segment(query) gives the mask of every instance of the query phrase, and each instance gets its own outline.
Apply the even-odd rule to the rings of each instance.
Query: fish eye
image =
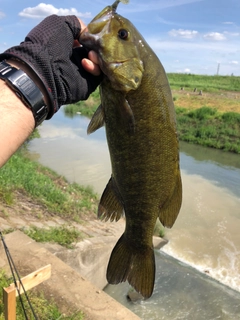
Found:
[[[119,38],[123,40],[127,40],[129,35],[129,32],[125,29],[120,29],[118,32],[118,34]]]

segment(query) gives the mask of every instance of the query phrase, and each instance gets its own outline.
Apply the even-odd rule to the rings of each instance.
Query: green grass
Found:
[[[240,77],[232,76],[220,76],[214,75],[216,76],[200,75],[189,74],[173,73],[169,73],[167,74],[170,85],[172,89],[177,89],[179,90],[182,86],[185,89],[192,91],[196,87],[198,91],[202,90],[205,92],[218,92],[222,90],[229,91],[240,91]]]
[[[178,131],[180,140],[215,148],[233,152],[240,154],[240,114],[232,112],[218,113],[216,109],[212,109],[208,107],[204,107],[194,110],[189,110],[182,108],[176,108]]]
[[[65,106],[64,108],[64,112],[66,116],[71,118],[80,113],[88,117],[91,117],[93,113],[92,109],[93,110],[96,110],[100,103],[100,96],[99,91],[98,89],[94,91],[86,101],[79,101],[78,103]]]
[[[36,227],[32,227],[28,229],[24,229],[23,232],[30,237],[35,240],[35,241],[44,243],[45,242],[52,242],[57,243],[69,249],[75,248],[74,247],[74,243],[75,243],[83,239],[83,234],[80,232],[75,228],[71,227],[71,228],[63,226],[59,226],[61,227],[50,227],[49,229],[45,229]]]
[[[28,291],[28,296],[32,305],[34,311],[39,319],[44,319],[59,320],[57,319],[66,320],[84,320],[84,314],[79,311],[68,316],[61,314],[58,308],[53,299],[51,300],[45,298],[43,293],[36,292],[36,290]],[[2,268],[0,271],[0,288],[7,287],[12,283],[13,283],[13,279],[8,277],[4,270]],[[17,304],[16,315],[18,320],[25,320],[25,317],[23,313],[21,305],[17,297]],[[3,290],[0,290],[0,316],[0,320],[4,320],[4,306],[1,302],[3,299]],[[31,311],[26,302],[24,295],[22,296],[29,320],[36,319],[32,315]]]
[[[79,221],[80,217],[91,212],[96,212],[97,204],[97,195],[89,188],[85,188],[74,183],[70,184],[63,178],[59,176],[51,170],[27,158],[24,154],[24,150],[21,149],[11,157],[7,163],[0,169],[0,179],[1,183],[0,192],[0,201],[10,205],[14,203],[14,192],[18,190],[28,195],[45,207],[49,212],[56,213],[60,216],[65,218],[69,218],[72,220]]]
[[[159,238],[164,238],[165,234],[165,229],[159,220],[160,219],[157,219],[154,229],[154,236],[161,237]]]

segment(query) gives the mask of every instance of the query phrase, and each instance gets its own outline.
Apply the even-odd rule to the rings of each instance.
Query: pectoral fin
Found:
[[[94,132],[103,126],[104,126],[104,111],[102,106],[101,103],[95,112],[88,126],[87,130],[87,134],[90,134]]]
[[[111,177],[101,197],[100,202],[98,208],[98,217],[106,221],[110,219],[111,222],[115,220],[116,222],[120,219],[124,212],[123,205],[120,194],[116,185],[113,177]]]
[[[182,184],[181,180],[180,171],[177,178],[177,181],[172,195],[170,199],[160,208],[159,219],[163,225],[164,226],[171,228],[173,225],[177,217],[181,207],[182,201]]]

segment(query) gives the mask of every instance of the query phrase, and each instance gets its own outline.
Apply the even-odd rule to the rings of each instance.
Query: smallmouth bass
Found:
[[[106,220],[117,221],[125,212],[126,222],[125,231],[112,251],[107,270],[107,279],[110,284],[117,284],[127,280],[133,288],[145,298],[149,298],[153,292],[155,277],[155,259],[152,241],[154,226],[158,217],[165,227],[172,227],[180,210],[182,199],[182,188],[179,164],[179,151],[174,106],[170,88],[164,68],[155,54],[131,22],[115,12],[120,1],[115,1],[113,5],[107,7],[88,24],[88,30],[82,33],[79,40],[82,45],[89,49],[95,50],[98,54],[101,68],[104,74],[104,78],[100,86],[101,104],[92,118],[88,127],[88,133],[92,133],[105,124],[106,132],[112,167],[112,175],[101,197],[98,209],[98,217]]]

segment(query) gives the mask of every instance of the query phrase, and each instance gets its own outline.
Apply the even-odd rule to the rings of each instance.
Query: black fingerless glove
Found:
[[[74,39],[78,39],[80,34],[81,29],[79,21],[76,16],[59,16],[53,15],[46,18],[30,32],[22,43],[18,46],[13,47],[0,54],[0,60],[11,58],[25,63],[34,71],[44,85],[48,93],[51,104],[49,107],[49,113],[47,119],[51,118],[54,113],[59,109],[61,105],[68,104],[87,99],[90,93],[94,91],[101,81],[101,76],[97,77],[85,71],[81,64],[81,60],[87,57],[87,52],[85,48],[81,47],[73,49],[73,45]]]

